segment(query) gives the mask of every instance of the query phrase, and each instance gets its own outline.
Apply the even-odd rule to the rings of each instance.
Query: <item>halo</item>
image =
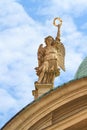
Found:
[[[56,21],[57,19],[60,23],[61,26],[62,24],[62,19],[58,17],[56,17],[55,19],[54,17],[53,24],[54,26],[58,27],[59,23],[57,26]]]

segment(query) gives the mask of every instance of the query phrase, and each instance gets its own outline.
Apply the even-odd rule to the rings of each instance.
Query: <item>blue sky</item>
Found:
[[[20,110],[32,101],[33,101],[32,91],[34,88],[34,83],[37,79],[34,68],[37,66],[37,50],[39,45],[44,42],[44,38],[49,35],[52,35],[55,39],[57,31],[57,28],[53,26],[53,19],[56,17],[61,17],[63,21],[63,24],[61,30],[61,41],[63,42],[66,49],[66,56],[65,60],[66,72],[61,71],[61,73],[60,77],[56,78],[55,82],[55,86],[62,85],[60,84],[65,83],[73,79],[75,74],[78,67],[82,61],[87,55],[87,0],[52,0],[43,0],[45,1],[39,0],[0,0],[0,57],[0,103],[0,128]]]

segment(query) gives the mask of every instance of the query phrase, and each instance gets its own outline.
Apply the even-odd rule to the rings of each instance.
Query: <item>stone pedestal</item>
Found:
[[[53,84],[41,84],[35,83],[35,90],[32,91],[32,95],[34,96],[34,100],[35,99],[47,92],[53,88]]]

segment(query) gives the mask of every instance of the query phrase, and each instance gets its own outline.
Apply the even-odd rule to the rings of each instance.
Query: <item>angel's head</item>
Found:
[[[54,40],[52,36],[49,36],[45,38],[45,41],[46,45],[51,45]]]

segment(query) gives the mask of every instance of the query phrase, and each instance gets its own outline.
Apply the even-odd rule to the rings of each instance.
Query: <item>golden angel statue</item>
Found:
[[[65,58],[65,50],[64,46],[60,41],[60,28],[62,24],[62,20],[59,18],[55,18],[53,22],[54,25],[58,27],[57,37],[55,39],[51,36],[49,36],[45,38],[45,42],[46,46],[44,48],[42,43],[41,45],[40,45],[38,49],[38,67],[34,68],[36,69],[36,73],[38,76],[39,77],[37,82],[35,83],[42,84],[53,84],[54,82],[55,77],[56,77],[60,75],[60,67],[64,72],[65,70],[64,60]],[[60,21],[60,24],[56,25],[55,21],[58,20]]]

